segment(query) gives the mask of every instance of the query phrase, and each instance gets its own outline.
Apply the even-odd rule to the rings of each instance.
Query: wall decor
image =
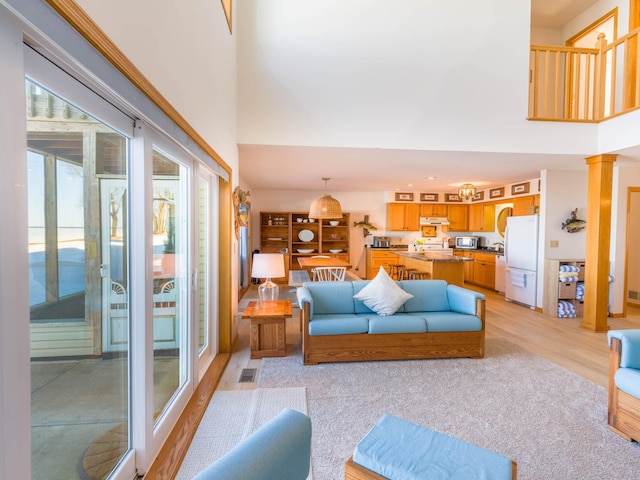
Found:
[[[577,218],[577,213],[578,209],[576,207],[570,214],[570,218],[566,219],[562,224],[562,229],[566,229],[568,233],[576,233],[582,231],[586,226],[586,221]]]
[[[353,225],[355,227],[362,227],[363,229],[363,236],[365,237],[369,235],[371,230],[372,231],[376,231],[377,227],[370,223],[369,220],[369,215],[364,215],[364,219],[362,221],[358,222],[354,222]]]
[[[227,20],[228,26],[230,33],[232,33],[232,0],[221,0],[222,6]]]
[[[434,226],[422,226],[421,229],[421,236],[424,237],[436,237],[436,227]]]
[[[489,194],[489,198],[493,199],[494,198],[500,198],[504,196],[504,187],[498,187],[500,188],[490,189]]]
[[[236,238],[237,240],[239,237],[239,228],[248,226],[250,211],[250,203],[247,198],[251,195],[249,191],[243,191],[238,185],[233,192],[233,203],[235,212],[234,219],[234,226]]]
[[[439,193],[420,193],[420,201],[423,202],[437,202],[439,197]]]
[[[413,193],[404,193],[396,192],[395,195],[395,200],[398,201],[413,201],[414,197]]]
[[[462,198],[457,194],[447,193],[445,193],[445,201],[448,202],[462,202]]]
[[[525,183],[516,184],[512,185],[511,190],[511,194],[514,195],[529,193],[529,186],[530,186],[529,182],[525,182]]]
[[[482,190],[481,192],[477,192],[471,199],[472,202],[475,202],[484,200],[484,193]]]

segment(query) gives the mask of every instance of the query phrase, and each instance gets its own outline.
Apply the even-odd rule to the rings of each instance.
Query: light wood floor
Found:
[[[469,286],[486,294],[486,338],[504,338],[534,353],[560,365],[602,386],[607,388],[608,368],[608,350],[606,333],[597,333],[580,327],[580,319],[562,319],[548,316],[525,307],[505,301],[503,296],[491,291]],[[239,339],[217,389],[224,390],[250,389],[255,388],[255,383],[238,383],[243,368],[260,368],[261,359],[250,359],[249,336],[249,320],[239,319]],[[628,318],[609,318],[610,329],[640,328],[640,308],[628,307]],[[293,308],[293,318],[287,320],[287,336],[288,352],[300,341],[298,309]],[[254,284],[240,302],[257,298]],[[281,288],[281,296],[287,292],[287,286]]]

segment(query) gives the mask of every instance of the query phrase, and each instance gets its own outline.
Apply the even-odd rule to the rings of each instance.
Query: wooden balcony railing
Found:
[[[640,108],[640,52],[638,46],[639,27],[609,44],[605,41],[603,33],[599,36],[597,48],[592,49],[584,48],[531,45],[530,58],[529,120],[557,121],[598,122]]]

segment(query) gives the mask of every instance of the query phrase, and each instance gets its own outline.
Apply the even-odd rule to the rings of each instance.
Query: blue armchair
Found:
[[[281,413],[243,440],[234,448],[210,466],[195,476],[193,480],[305,480],[308,476],[310,468],[311,428],[311,422],[308,416],[291,409],[285,409]]]
[[[610,351],[608,397],[608,423],[611,430],[630,441],[640,441],[640,330],[613,330],[608,332],[608,336]]]

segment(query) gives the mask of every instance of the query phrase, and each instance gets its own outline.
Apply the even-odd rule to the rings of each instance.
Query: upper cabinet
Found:
[[[491,232],[495,231],[495,204],[476,203],[469,205],[468,230],[471,232]]]
[[[518,197],[510,199],[513,203],[513,215],[516,216],[529,215],[535,213],[535,209],[532,207],[539,207],[540,197],[539,195],[532,195],[530,196]]]
[[[420,204],[420,217],[446,217],[448,212],[447,205],[445,204],[440,204],[435,203],[431,204]]]
[[[387,230],[392,231],[418,231],[420,228],[419,222],[420,212],[420,204],[400,203],[387,203]]]
[[[446,231],[461,232],[468,231],[468,217],[469,209],[468,205],[461,204],[463,205],[448,205],[448,212],[447,216],[450,223],[447,227]]]

